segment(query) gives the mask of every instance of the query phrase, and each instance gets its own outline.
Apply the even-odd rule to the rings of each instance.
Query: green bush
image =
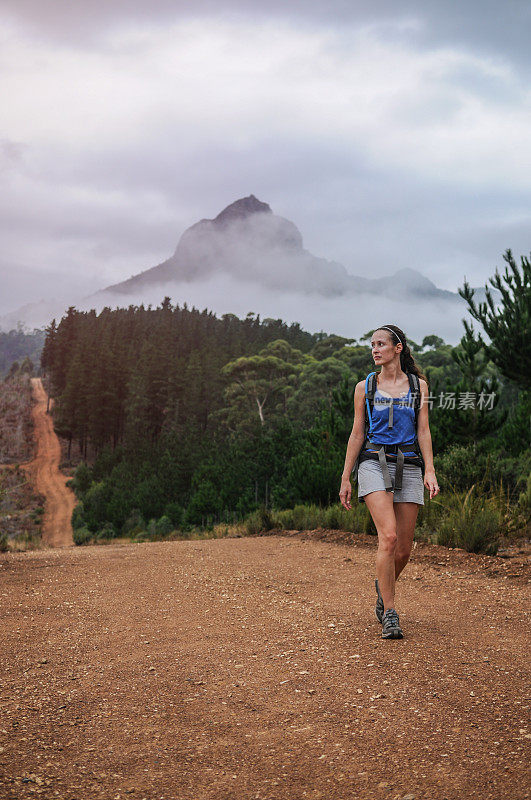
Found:
[[[87,492],[90,487],[92,479],[92,471],[85,462],[81,462],[76,469],[73,479],[70,480],[69,483],[78,496]]]
[[[138,531],[134,536],[134,541],[138,543],[147,542],[152,541],[152,538],[147,531],[143,530],[145,531]]]
[[[107,503],[113,488],[102,481],[98,483],[92,483],[84,497],[84,515],[87,522],[87,526],[93,530],[97,530],[98,528],[106,523]]]
[[[156,532],[157,536],[162,537],[168,536],[174,529],[172,521],[168,516],[163,516],[156,522]]]
[[[320,515],[322,522],[322,527],[334,530],[350,530],[350,525],[353,515],[345,516],[349,513],[340,504],[336,504],[326,509],[323,509],[322,514]]]
[[[446,504],[444,516],[439,523],[436,539],[438,544],[453,547],[460,547],[470,552],[494,555],[498,552],[499,540],[503,525],[503,514],[495,498],[489,498],[474,494],[475,486],[472,486],[461,504],[459,495],[454,494]]]
[[[319,526],[328,529],[346,531],[353,533],[368,532],[372,532],[367,529],[367,516],[372,523],[372,520],[365,505],[358,502],[357,497],[353,492],[352,509],[348,510],[342,507],[339,503],[324,509],[319,516]]]
[[[74,529],[73,534],[74,545],[84,545],[90,542],[93,538],[94,534],[86,527],[83,527]]]
[[[142,515],[138,508],[134,508],[125,522],[122,527],[122,535],[134,537],[146,530],[146,524]]]
[[[207,525],[209,518],[219,513],[220,500],[218,492],[211,481],[207,480],[200,485],[191,498],[185,513],[184,521],[189,524],[204,525],[206,517]]]
[[[486,440],[476,446],[451,445],[442,455],[437,457],[435,467],[442,493],[450,489],[457,491],[467,491],[474,483],[483,491],[492,490],[498,486],[500,479],[511,492],[515,491],[522,478],[522,473],[527,474],[530,464],[528,452],[515,457],[492,449],[492,443]]]
[[[176,529],[168,516],[163,516],[159,519],[153,518],[149,520],[145,530],[137,532],[136,537],[138,541],[156,541],[164,539]]]
[[[270,512],[263,509],[254,512],[247,517],[245,521],[247,532],[252,534],[277,528],[284,530],[314,530],[319,528],[352,532],[376,532],[367,508],[356,501],[351,510],[344,509],[339,503],[325,508],[314,505],[307,505],[299,504],[294,507]]]
[[[117,533],[113,525],[109,522],[105,522],[103,526],[99,529],[95,535],[95,539],[111,539],[116,537]]]
[[[304,530],[313,529],[319,526],[319,518],[320,516],[318,507],[312,504],[308,505],[298,504],[293,507],[293,528],[297,530]]]
[[[274,521],[270,511],[263,506],[262,506],[248,516],[245,521],[245,525],[248,535],[254,535],[262,531],[269,531],[275,527]]]
[[[86,526],[86,522],[84,518],[84,506],[81,500],[74,508],[71,519],[71,523],[74,530],[85,527]]]
[[[438,480],[442,491],[450,489],[467,491],[471,485],[485,479],[491,465],[490,456],[479,453],[472,447],[455,444],[447,449],[442,455],[437,458],[436,469]]]
[[[520,391],[516,405],[512,408],[510,414],[500,430],[497,437],[498,445],[502,446],[504,451],[513,455],[517,455],[524,454],[529,452],[529,421],[531,413],[531,392],[527,391]]]
[[[165,507],[163,513],[165,517],[169,517],[174,527],[175,528],[179,527],[183,519],[184,513],[184,508],[177,502],[169,502]]]
[[[306,506],[299,504],[290,509],[286,509],[276,512],[275,517],[279,523],[278,527],[288,530],[302,530],[314,528],[319,526],[316,512],[317,506]]]

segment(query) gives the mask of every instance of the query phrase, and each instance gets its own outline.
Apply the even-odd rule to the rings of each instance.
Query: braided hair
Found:
[[[427,382],[425,375],[420,371],[419,367],[415,361],[409,347],[405,333],[395,325],[389,324],[377,329],[385,329],[390,335],[394,345],[401,343],[403,347],[400,353],[400,365],[402,370],[406,373],[410,372],[416,375]]]

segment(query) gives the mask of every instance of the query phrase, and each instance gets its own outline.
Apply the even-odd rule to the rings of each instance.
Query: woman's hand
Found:
[[[425,471],[424,480],[424,486],[429,490],[430,494],[430,500],[439,493],[440,489],[436,478],[434,469],[430,469]]]
[[[345,509],[350,510],[351,508],[351,499],[352,489],[351,484],[349,479],[342,479],[342,481],[339,495],[341,503]]]

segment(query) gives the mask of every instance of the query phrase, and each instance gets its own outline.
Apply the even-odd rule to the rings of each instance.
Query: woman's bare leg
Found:
[[[376,559],[376,574],[380,591],[384,604],[384,611],[394,607],[395,575],[395,557],[397,541],[397,523],[393,506],[393,493],[380,490],[365,495],[364,500],[376,527],[378,535],[378,549]]]
[[[397,542],[395,552],[395,580],[396,580],[409,560],[414,536],[415,526],[418,514],[419,506],[417,503],[407,502],[398,502],[394,504],[394,510],[396,521],[396,528]]]

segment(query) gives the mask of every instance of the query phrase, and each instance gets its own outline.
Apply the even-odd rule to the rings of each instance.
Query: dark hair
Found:
[[[419,378],[425,380],[427,384],[426,376],[420,371],[419,367],[415,361],[409,347],[405,333],[395,325],[388,324],[374,330],[384,329],[389,333],[394,345],[402,342],[403,348],[400,353],[400,365],[403,372],[416,374]]]

